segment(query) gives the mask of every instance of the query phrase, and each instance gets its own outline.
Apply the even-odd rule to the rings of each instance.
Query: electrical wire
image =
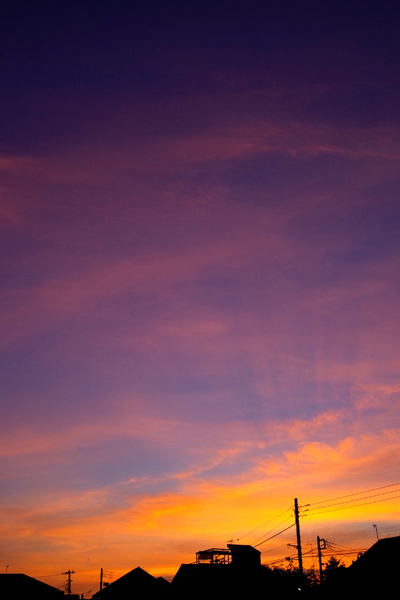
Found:
[[[311,549],[305,552],[302,552],[302,556],[305,556],[311,553],[312,554],[315,549],[315,546],[314,548],[312,547]]]
[[[289,559],[289,560],[297,557],[297,554],[292,554],[294,555],[289,555],[289,556],[278,559],[266,563],[262,563],[265,565],[263,566],[267,566],[283,562]]]
[[[332,542],[328,542],[333,546],[340,548],[338,549],[342,548],[348,551],[355,552],[359,552],[359,550],[356,550],[348,546],[343,545]]]
[[[235,540],[238,541],[249,535],[260,528],[278,518],[290,510],[292,510],[292,506],[289,507],[289,508],[285,510],[281,513],[270,519],[266,522],[264,523],[252,530],[240,537]]]
[[[295,523],[293,523],[293,524],[283,530],[279,532],[267,539],[263,541],[256,545],[253,546],[256,547],[257,547],[270,540],[274,538],[291,528],[295,526]]]
[[[286,519],[277,525],[272,529],[253,542],[253,544],[254,544],[274,531],[279,527],[289,520],[291,517],[292,519],[292,515],[289,515]]]
[[[282,558],[276,559],[263,564],[267,566],[278,564],[283,562],[288,559],[295,559],[298,557],[297,553]],[[316,547],[311,547],[311,549],[307,551],[302,553],[303,558],[311,558],[313,562],[313,568],[315,568],[315,564],[316,558],[314,554]],[[349,556],[357,554],[366,550],[364,549],[354,550],[347,552],[338,552],[333,549],[334,555],[337,556]],[[332,551],[327,553],[321,553],[322,558],[328,558],[332,555]]]
[[[266,550],[263,551],[264,553],[268,553],[287,546],[287,544],[283,544],[283,545]]]
[[[391,494],[400,491],[400,490],[392,490],[392,491],[380,493],[378,494],[372,494],[372,495],[357,499],[349,500],[344,501],[322,507],[323,509],[328,508],[332,506],[335,506],[345,504],[353,503],[358,501],[380,496],[385,495]],[[305,509],[304,508],[304,512],[314,511],[315,510],[319,510],[318,506],[317,508]]]
[[[335,508],[328,510],[323,510],[319,512],[315,513],[311,513],[304,516],[315,516],[319,514],[321,514],[343,510],[347,508],[353,508],[381,502],[391,500],[398,498],[400,498],[400,494],[399,496],[395,496],[390,498],[386,498],[369,502],[353,505],[349,507],[345,507]]]
[[[316,504],[320,504],[349,497],[371,492],[390,487],[394,487],[400,485],[400,482],[396,483],[395,483],[366,490],[364,490],[360,492],[349,494],[343,496],[332,498],[326,500],[310,503],[304,506],[311,506]]]
[[[264,564],[273,564],[273,563],[285,561],[285,560],[290,559],[296,558],[298,556],[296,552],[295,554],[287,555],[284,557],[270,561]]]
[[[324,553],[326,554],[321,553],[321,556],[324,557],[330,556],[332,553],[336,556],[347,556],[356,555],[360,553],[361,552],[365,552],[365,550],[354,551],[344,552],[338,552],[334,550],[333,549],[331,553]]]
[[[315,546],[315,549],[311,543],[311,547],[310,551],[312,560],[312,569],[316,568],[315,567],[316,556],[314,555],[314,551],[316,548]]]
[[[267,562],[262,564],[268,565],[271,565],[276,563],[283,562],[288,559],[291,559],[299,557],[297,553],[279,559],[275,559],[274,561]],[[302,553],[303,556],[307,556],[308,554],[312,553],[314,549],[312,548],[311,550]]]

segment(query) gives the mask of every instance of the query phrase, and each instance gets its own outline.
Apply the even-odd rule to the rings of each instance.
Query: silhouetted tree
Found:
[[[335,556],[331,556],[327,562],[324,569],[324,581],[329,584],[330,583],[336,583],[343,575],[346,569],[345,565],[341,560],[336,558]]]
[[[304,570],[304,575],[306,580],[309,587],[313,587],[319,583],[319,578],[313,566],[312,568]]]

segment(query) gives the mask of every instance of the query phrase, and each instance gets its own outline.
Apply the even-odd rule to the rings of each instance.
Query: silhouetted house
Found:
[[[169,581],[164,578],[160,576],[156,578],[159,584],[159,588],[164,590],[169,589],[171,585]]]
[[[182,564],[179,568],[171,583],[172,589],[181,591],[191,597],[196,593],[209,597],[211,592],[215,590],[220,591],[227,590],[232,579],[232,572],[226,564],[211,563],[202,563]]]
[[[259,593],[265,595],[267,581],[270,577],[270,570],[261,565],[261,553],[252,546],[246,545],[228,544],[228,549],[212,548],[196,553],[196,562],[191,564],[182,564],[175,576],[171,584],[174,593],[179,598],[215,598],[229,595],[235,597]]]
[[[52,586],[24,574],[17,574],[8,573],[4,574],[0,574],[0,600],[56,600],[64,597],[64,592]]]
[[[161,577],[157,578],[154,577],[141,568],[138,567],[111,583],[107,587],[91,596],[95,600],[130,600],[142,598],[157,598],[162,595],[170,585],[168,581]]]
[[[354,562],[347,570],[347,593],[349,597],[366,597],[387,598],[392,597],[394,589],[397,595],[399,587],[398,574],[400,562],[400,536],[395,537],[380,539]]]
[[[239,568],[257,568],[261,566],[261,552],[257,550],[257,549],[250,545],[246,545],[228,544],[228,548],[231,552],[232,556],[232,566]]]

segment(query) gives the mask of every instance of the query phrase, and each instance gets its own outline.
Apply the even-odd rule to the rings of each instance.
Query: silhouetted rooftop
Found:
[[[257,550],[257,549],[250,545],[236,544],[228,544],[228,547],[232,554],[232,563],[236,566],[261,566],[261,552]]]
[[[110,600],[116,598],[119,600],[126,598],[132,598],[137,594],[145,594],[154,593],[166,589],[170,585],[168,581],[163,578],[156,578],[151,575],[141,568],[137,567],[113,582],[98,592],[92,595],[94,599]]]
[[[347,582],[346,598],[362,597],[370,597],[385,598],[390,597],[392,591],[398,587],[398,567],[400,559],[400,536],[395,537],[380,539],[354,562],[347,570],[346,582]]]
[[[47,598],[57,598],[63,596],[64,592],[52,586],[24,574],[17,574],[8,573],[4,574],[0,574],[0,596],[1,600],[18,600],[22,599],[37,600]]]
[[[361,572],[367,572],[371,570],[381,569],[385,570],[398,569],[400,557],[400,536],[380,539],[355,561],[349,568],[350,572],[356,573]]]

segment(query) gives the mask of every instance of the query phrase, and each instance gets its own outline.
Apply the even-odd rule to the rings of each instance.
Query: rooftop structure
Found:
[[[206,550],[196,552],[196,564],[204,563],[217,564],[229,564],[232,560],[232,554],[230,549],[211,548]]]
[[[250,545],[228,544],[228,547],[223,549],[219,548],[211,548],[206,550],[198,551],[196,554],[196,564],[229,564],[233,563],[234,566],[243,566],[247,567],[256,566],[260,566],[261,562],[261,553]]]

